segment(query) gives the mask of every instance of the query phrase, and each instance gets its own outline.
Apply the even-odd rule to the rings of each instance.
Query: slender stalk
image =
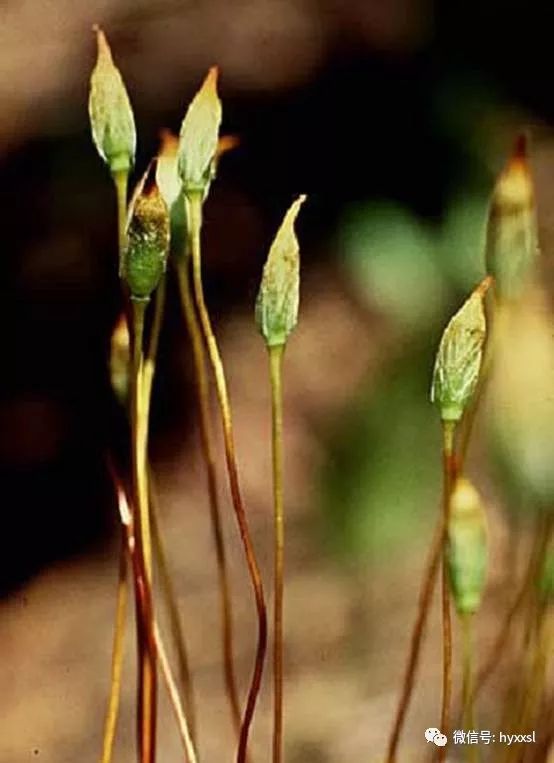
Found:
[[[172,635],[176,650],[183,695],[187,710],[187,715],[190,720],[191,737],[196,743],[196,718],[193,685],[186,643],[175,592],[170,573],[161,530],[159,523],[159,506],[153,483],[154,476],[151,467],[147,464],[148,476],[148,493],[154,555],[159,565],[161,586],[169,618]],[[166,279],[164,275],[155,293],[153,315],[142,376],[142,396],[143,414],[148,425],[152,387],[155,373],[158,349],[164,313],[166,293]]]
[[[176,595],[169,568],[163,537],[159,523],[160,516],[156,491],[154,489],[152,469],[149,469],[149,492],[151,516],[153,546],[154,554],[159,566],[161,586],[169,619],[171,631],[176,650],[179,674],[187,716],[190,722],[190,730],[193,741],[197,743],[197,727],[193,683],[186,641]]]
[[[102,753],[100,759],[100,763],[110,763],[112,759],[113,749],[119,712],[124,649],[125,624],[127,605],[127,565],[125,537],[123,535],[119,555],[119,565],[116,610],[113,641],[110,686],[110,692],[104,728]],[[128,172],[118,172],[113,174],[113,179],[116,192],[118,229],[118,256],[121,261],[126,243],[126,220]]]
[[[461,616],[460,621],[462,635],[463,653],[462,678],[462,708],[463,728],[466,730],[475,730],[475,723],[473,697],[473,616],[467,613]],[[479,759],[477,745],[467,745],[466,754],[468,763],[476,763]]]
[[[144,403],[142,389],[144,317],[145,311],[145,302],[132,301],[133,335],[131,386],[131,429],[134,503],[136,511],[137,539],[138,554],[143,574],[143,601],[152,614],[152,599],[151,592],[152,570],[151,542],[147,479],[147,418],[144,414]],[[144,617],[138,636],[140,657],[139,662],[138,720],[139,738],[139,751],[141,763],[154,763],[156,756],[156,713],[157,693],[156,652],[144,646],[154,643],[148,631],[153,623]]]
[[[121,682],[125,641],[125,627],[127,607],[127,560],[125,535],[122,534],[119,556],[119,563],[116,612],[113,642],[109,702],[105,721],[102,752],[99,763],[111,763],[121,696]]]
[[[255,599],[258,622],[258,636],[254,668],[241,727],[236,762],[244,763],[247,755],[248,737],[261,684],[267,643],[267,615],[262,581],[249,529],[241,494],[235,448],[231,410],[223,365],[205,302],[202,281],[200,239],[202,216],[202,197],[200,193],[193,193],[187,198],[190,243],[192,256],[194,295],[202,329],[214,375],[217,395],[222,421],[227,468],[234,509],[243,545]]]
[[[413,690],[425,627],[429,610],[435,587],[443,545],[443,520],[441,515],[435,531],[429,552],[419,596],[416,620],[411,636],[409,654],[404,674],[400,699],[398,704],[393,727],[389,740],[386,763],[395,763],[397,750]]]
[[[148,629],[149,618],[146,613],[151,610],[151,588],[150,573],[151,567],[148,510],[146,499],[145,470],[140,466],[146,447],[146,436],[141,402],[142,341],[144,325],[144,305],[133,302],[131,320],[134,338],[130,377],[132,390],[131,402],[133,481],[135,494],[135,503],[138,508],[137,522],[139,527],[138,558],[140,562],[135,571],[135,594],[137,606],[141,611],[141,617],[137,622],[137,641],[139,658],[138,707],[137,719],[138,751],[141,763],[154,763],[155,755],[156,717],[155,713],[156,691],[155,647]],[[123,255],[127,242],[127,205],[128,171],[113,172],[117,203],[119,270],[121,275]]]
[[[443,647],[443,665],[442,698],[440,731],[448,737],[450,724],[450,707],[452,691],[452,630],[448,574],[446,556],[446,536],[449,520],[451,495],[455,477],[456,470],[453,445],[455,423],[447,421],[443,421],[443,443],[442,447],[443,457],[443,548],[441,572],[441,592]],[[437,758],[439,763],[443,763],[446,757],[446,751],[444,747],[438,749]]]
[[[238,737],[240,732],[241,720],[240,706],[234,664],[233,627],[233,615],[225,540],[223,532],[217,480],[212,416],[210,404],[209,385],[202,334],[194,306],[188,270],[188,257],[183,257],[177,264],[177,273],[180,302],[192,347],[202,452],[205,465],[212,532],[216,553],[222,627],[222,647],[225,688],[231,711],[233,724]]]
[[[119,270],[121,274],[121,268],[123,255],[126,245],[127,204],[128,180],[128,171],[119,171],[112,174],[116,192],[117,204],[118,236]]]
[[[175,714],[182,742],[186,752],[188,763],[197,763],[198,759],[196,753],[192,733],[188,723],[186,714],[183,709],[177,685],[172,673],[167,653],[156,621],[154,624],[154,636],[156,645],[157,653],[159,657],[162,674],[164,678]]]
[[[142,385],[143,405],[146,417],[149,417],[150,402],[152,393],[152,388],[156,365],[159,342],[163,320],[166,297],[166,279],[165,274],[160,281],[154,297],[154,306],[152,322],[148,342],[146,355],[144,360]]]
[[[269,357],[272,407],[272,453],[273,475],[274,527],[274,647],[273,656],[274,678],[274,717],[273,740],[273,763],[281,763],[283,756],[283,606],[284,584],[284,547],[285,539],[283,477],[283,451],[282,361],[284,350],[284,345],[269,347]]]

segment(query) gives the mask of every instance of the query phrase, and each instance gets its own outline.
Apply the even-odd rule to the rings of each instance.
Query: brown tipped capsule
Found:
[[[95,26],[98,50],[97,61],[91,76],[89,102],[89,113],[93,139],[99,153],[113,173],[128,172],[134,162],[136,147],[136,131],[132,109],[122,77],[114,63],[109,45],[103,32],[99,27]]]
[[[438,407],[443,421],[459,421],[477,385],[481,366],[483,348],[486,336],[486,321],[483,303],[484,298],[492,279],[488,277],[483,280],[448,324],[442,336],[436,357],[431,390],[431,399]]]
[[[300,195],[293,203],[287,212],[274,240],[264,267],[261,284],[256,303],[255,314],[256,323],[268,346],[280,346],[285,344],[289,335],[296,325],[298,313],[300,272],[299,246],[294,227],[297,216],[306,197]]]
[[[199,90],[193,99],[187,111],[181,127],[179,149],[179,171],[185,195],[198,193],[205,196],[213,176],[218,148],[219,132],[222,115],[221,103],[217,91],[218,72],[217,67],[212,67]]]
[[[509,300],[519,297],[532,279],[538,253],[538,235],[534,185],[528,160],[526,139],[521,135],[516,142],[512,155],[497,181],[490,204],[486,242],[486,263],[488,272],[495,277],[496,292],[500,300]]]
[[[126,317],[122,312],[112,333],[111,340],[109,366],[111,385],[116,396],[122,405],[126,405],[128,394],[129,385],[130,339]]]
[[[152,164],[134,193],[130,209],[127,233],[128,243],[124,253],[122,276],[128,286],[132,299],[139,301],[147,301],[152,293],[157,287],[165,270],[169,251],[170,237],[170,226],[169,211],[155,180]]]
[[[487,526],[486,517],[479,494],[473,485],[466,479],[460,478],[456,481],[451,498],[448,530],[447,561],[454,605],[459,614],[473,614],[479,609],[485,584],[487,561]]]

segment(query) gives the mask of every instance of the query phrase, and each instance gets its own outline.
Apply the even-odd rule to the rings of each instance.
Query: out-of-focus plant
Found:
[[[473,694],[473,650],[473,619],[481,604],[486,578],[488,548],[486,515],[479,494],[470,481],[464,478],[457,478],[451,494],[450,509],[447,532],[446,556],[453,602],[459,617],[462,632],[463,646],[463,676],[462,699],[464,729],[474,729]],[[477,751],[472,746],[468,746],[468,761],[478,761]]]

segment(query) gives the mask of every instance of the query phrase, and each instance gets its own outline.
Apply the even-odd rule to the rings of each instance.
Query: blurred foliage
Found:
[[[396,345],[382,369],[379,381],[362,389],[328,439],[328,458],[322,473],[322,498],[330,536],[335,548],[346,554],[385,554],[393,547],[404,542],[415,532],[431,533],[440,480],[439,435],[438,416],[428,400],[434,354],[441,331],[454,310],[484,275],[483,238],[488,196],[485,188],[452,198],[442,221],[431,222],[420,219],[393,202],[373,202],[357,208],[348,215],[343,225],[340,245],[346,274],[364,300],[380,311],[390,323]]]
[[[439,487],[440,461],[432,458],[439,435],[438,420],[428,400],[429,374],[431,354],[419,344],[400,359],[391,363],[376,385],[362,391],[329,439],[329,459],[324,468],[322,482],[324,511],[329,524],[329,534],[335,549],[343,553],[364,554],[368,552],[383,557],[393,545],[403,543],[415,532],[431,533]]]

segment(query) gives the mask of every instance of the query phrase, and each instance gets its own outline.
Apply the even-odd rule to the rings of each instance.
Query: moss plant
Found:
[[[179,296],[184,319],[191,344],[195,377],[201,446],[206,472],[211,525],[216,555],[222,628],[222,648],[224,680],[234,727],[238,737],[241,723],[240,705],[234,663],[233,613],[225,539],[223,531],[213,435],[213,428],[206,358],[201,328],[197,318],[189,275],[190,258],[181,183],[177,168],[178,139],[166,130],[162,136],[162,145],[158,161],[157,177],[159,185],[172,212],[172,253],[177,276]]]
[[[283,440],[282,361],[287,340],[297,323],[300,279],[299,264],[299,247],[294,228],[294,223],[305,197],[301,196],[292,205],[287,213],[271,247],[264,269],[256,306],[256,322],[268,349],[272,408],[272,446],[274,525],[274,649],[273,653],[274,689],[273,763],[281,763],[283,756],[283,613],[285,529],[283,479]]]
[[[96,27],[98,51],[97,61],[91,77],[89,103],[89,111],[93,140],[101,157],[108,165],[114,180],[117,195],[118,217],[119,273],[123,278],[125,258],[128,252],[126,223],[127,211],[127,189],[129,172],[134,162],[136,146],[136,135],[133,115],[128,96],[121,76],[113,61],[110,49],[102,30]],[[155,756],[155,717],[156,691],[155,646],[147,625],[148,619],[145,615],[140,623],[137,619],[137,634],[140,668],[137,703],[139,716],[137,729],[139,754],[142,763],[153,763]],[[148,569],[142,535],[137,558],[143,567],[135,569],[134,581],[137,600],[143,608],[142,614],[151,610]],[[104,748],[108,760],[111,755],[110,747],[113,743],[113,731],[117,718],[118,694],[117,677],[119,669],[117,663],[112,671],[112,684],[110,706]],[[138,363],[135,363],[133,378],[134,399],[138,398]],[[135,349],[138,345],[136,334],[140,328],[138,320],[139,312],[135,311]],[[137,459],[135,457],[135,482],[139,485],[142,477],[139,473]],[[118,646],[118,629],[120,625],[116,619],[116,650]],[[121,661],[121,655],[116,653],[116,660]],[[132,407],[136,414],[139,405]],[[139,447],[132,449],[136,456]],[[133,414],[135,424],[139,417]],[[135,359],[141,356],[133,352]],[[140,597],[141,586],[145,589]],[[136,424],[133,431],[137,435]]]
[[[477,386],[481,367],[482,352],[486,334],[486,323],[483,300],[490,283],[490,278],[486,278],[474,291],[447,325],[439,344],[432,381],[431,398],[439,410],[442,426],[443,496],[443,554],[441,584],[441,592],[443,627],[443,666],[442,701],[440,727],[442,733],[448,736],[450,725],[450,707],[452,688],[452,634],[446,541],[450,518],[451,497],[457,474],[457,467],[454,438],[456,429]],[[439,761],[445,761],[445,748],[439,748],[437,755]]]
[[[217,155],[219,128],[221,117],[221,105],[217,92],[217,71],[213,68],[189,107],[181,128],[179,151],[179,170],[186,202],[186,212],[192,264],[194,295],[202,330],[214,376],[223,429],[226,462],[233,504],[242,540],[255,599],[258,621],[258,639],[253,673],[241,726],[237,755],[237,763],[244,763],[247,755],[249,733],[261,684],[267,644],[267,618],[263,585],[250,533],[245,509],[242,499],[235,448],[232,416],[224,368],[204,297],[201,263],[202,206],[212,181]]]
[[[131,104],[121,75],[114,63],[109,45],[103,32],[100,27],[95,26],[98,52],[96,65],[91,76],[89,102],[89,112],[93,139],[99,153],[110,169],[115,186],[117,198],[120,269],[125,245],[125,234],[127,203],[127,190],[129,173],[134,163],[136,148],[136,131]]]

